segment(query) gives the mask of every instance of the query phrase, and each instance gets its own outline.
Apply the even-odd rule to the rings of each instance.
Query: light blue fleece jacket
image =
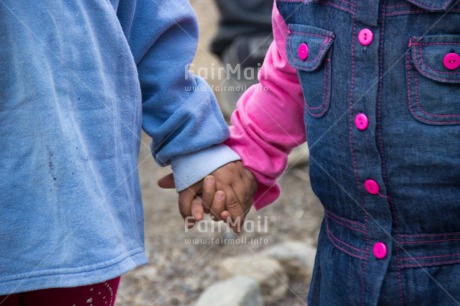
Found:
[[[100,282],[120,275],[147,262],[144,252],[143,216],[137,166],[141,127],[153,138],[152,151],[157,162],[162,165],[173,163],[177,185],[182,189],[200,179],[209,172],[230,161],[238,159],[237,155],[226,146],[215,146],[227,138],[228,130],[209,87],[198,77],[184,73],[186,67],[193,59],[197,43],[197,26],[194,14],[187,0],[46,0],[40,1],[0,0],[0,277],[0,295],[52,287],[68,287]]]

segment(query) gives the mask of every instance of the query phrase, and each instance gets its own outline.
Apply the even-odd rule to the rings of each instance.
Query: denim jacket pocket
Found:
[[[407,55],[406,64],[408,99],[409,108],[412,115],[418,120],[425,123],[435,125],[453,125],[460,124],[460,35],[437,35],[433,36],[417,37],[411,39],[409,45],[410,49]]]
[[[416,6],[428,11],[437,12],[442,11],[446,11],[450,5],[455,1],[453,0],[435,0],[437,1],[429,0],[406,0]]]
[[[288,28],[287,45],[286,45],[289,64],[296,69],[301,83],[307,112],[312,116],[318,118],[324,116],[328,109],[330,103],[331,81],[331,48],[335,35],[331,32],[310,26],[295,24],[289,24]]]

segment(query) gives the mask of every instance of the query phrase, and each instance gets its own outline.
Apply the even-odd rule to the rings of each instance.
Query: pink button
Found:
[[[358,39],[361,45],[366,46],[370,45],[372,43],[373,39],[374,36],[372,31],[369,29],[365,28],[360,31],[358,35]]]
[[[304,61],[308,58],[309,53],[309,49],[307,44],[303,43],[299,45],[298,50],[298,55],[301,60]]]
[[[365,114],[359,113],[355,118],[355,124],[358,130],[359,130],[363,131],[367,129],[369,122],[368,118]]]
[[[453,70],[457,69],[460,65],[460,57],[458,54],[454,53],[448,53],[444,58],[443,62],[445,67],[449,70]]]
[[[381,259],[385,258],[388,252],[387,247],[384,243],[380,242],[378,242],[374,244],[373,248],[373,252],[376,258]]]
[[[364,184],[365,188],[369,194],[376,195],[378,194],[380,189],[378,184],[376,181],[372,180],[366,180]]]

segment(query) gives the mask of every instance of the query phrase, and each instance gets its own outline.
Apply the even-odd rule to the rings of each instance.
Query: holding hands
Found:
[[[212,219],[216,221],[224,220],[235,232],[239,233],[244,223],[244,220],[253,203],[253,197],[257,189],[257,182],[252,172],[245,168],[241,161],[235,161],[227,164],[217,169],[205,178],[179,193],[179,209],[182,216],[190,228],[203,219],[205,213],[209,213]],[[175,188],[173,175],[169,174],[158,181],[158,185],[162,188]]]

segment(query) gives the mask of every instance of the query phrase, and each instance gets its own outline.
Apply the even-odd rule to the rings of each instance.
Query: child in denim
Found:
[[[259,209],[274,201],[281,191],[275,181],[285,168],[287,155],[291,149],[308,139],[310,151],[310,171],[312,187],[324,205],[325,215],[318,242],[318,251],[308,301],[310,305],[460,305],[460,297],[460,136],[460,1],[394,0],[381,1],[333,0],[281,0],[276,3],[273,16],[274,42],[269,50],[259,76],[260,84],[251,87],[242,97],[232,118],[231,137],[226,143],[240,155],[245,166],[254,173],[258,184],[254,205]]]

